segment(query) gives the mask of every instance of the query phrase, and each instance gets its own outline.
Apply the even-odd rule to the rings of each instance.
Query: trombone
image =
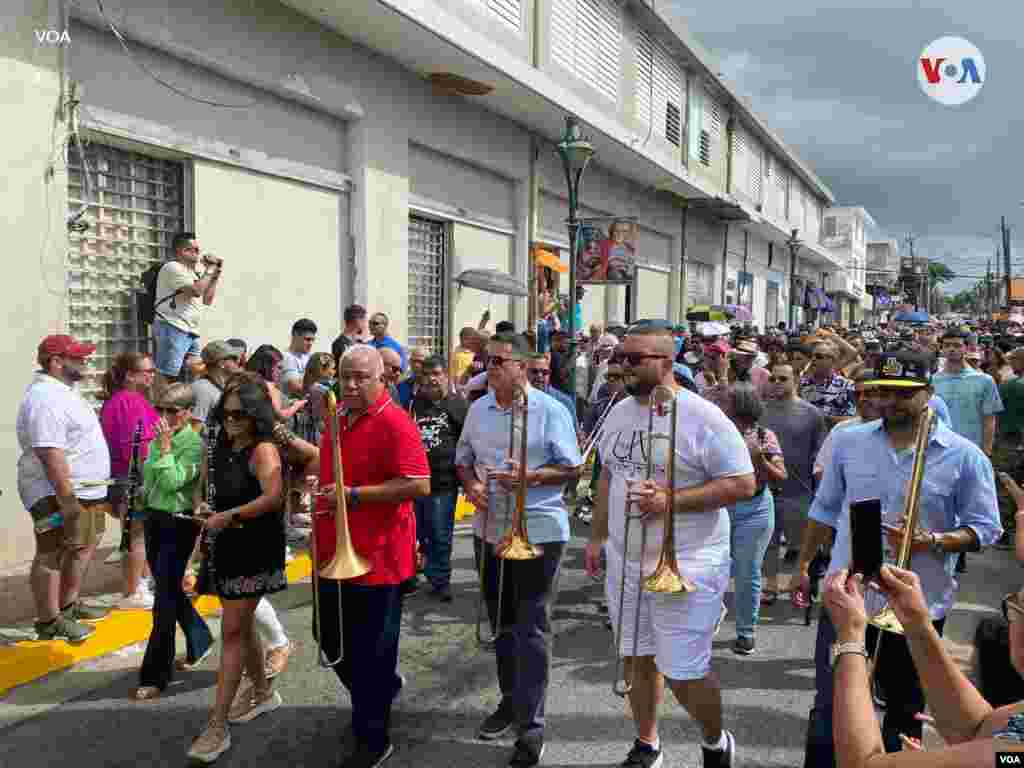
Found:
[[[356,552],[352,544],[344,492],[344,480],[341,453],[339,418],[337,410],[337,398],[332,389],[325,394],[325,406],[329,423],[329,442],[332,454],[336,503],[334,518],[335,524],[335,554],[329,563],[318,569],[318,539],[315,520],[311,532],[311,544],[313,564],[312,572],[314,612],[314,624],[320,641],[320,618],[319,585],[320,579],[341,580],[354,579],[371,571],[370,563]],[[318,641],[318,665],[324,668],[334,667],[343,659],[343,652],[334,660],[328,659],[322,647],[322,643]],[[338,590],[338,616],[341,617],[341,594]]]
[[[623,558],[620,586],[617,628],[615,634],[615,664],[612,688],[616,696],[624,697],[631,692],[633,685],[632,679],[626,679],[624,658],[621,652],[621,644],[626,583],[626,561],[631,523],[635,520],[640,522],[641,538],[639,565],[641,571],[637,586],[634,618],[632,658],[636,658],[638,650],[639,627],[642,592],[646,591],[654,593],[681,596],[696,590],[696,584],[680,572],[675,553],[674,528],[675,464],[678,405],[675,390],[665,385],[660,385],[651,392],[649,406],[645,471],[644,480],[650,480],[655,476],[654,449],[657,440],[667,440],[669,448],[666,465],[668,488],[668,509],[665,515],[663,541],[658,563],[651,575],[645,578],[642,574],[642,566],[646,547],[647,527],[643,524],[644,512],[635,511],[635,502],[627,500],[624,518]],[[670,419],[670,430],[668,434],[654,432],[654,417],[664,418],[667,414]]]
[[[924,475],[926,449],[935,418],[935,411],[930,407],[925,409],[914,438],[914,461],[912,467],[910,481],[904,503],[904,525],[902,531],[902,538],[895,565],[904,570],[909,568],[912,553],[913,535],[916,530],[919,517],[920,491]],[[872,688],[885,632],[904,636],[905,630],[891,607],[887,606],[868,622],[879,630],[869,669],[869,676]]]
[[[492,650],[502,631],[503,601],[505,566],[507,560],[520,561],[538,558],[542,555],[541,549],[529,542],[526,527],[528,397],[526,388],[521,386],[515,390],[510,411],[509,446],[509,457],[516,456],[516,443],[517,421],[519,434],[518,449],[517,483],[515,494],[515,509],[512,511],[512,496],[504,493],[506,531],[494,549],[495,557],[501,561],[498,567],[498,583],[497,608],[490,638],[484,635],[483,628],[486,596],[487,535],[491,505],[489,492],[488,504],[483,517],[479,577],[481,590],[477,608],[476,635],[478,645],[481,649]],[[492,479],[490,470],[487,480],[489,486]]]

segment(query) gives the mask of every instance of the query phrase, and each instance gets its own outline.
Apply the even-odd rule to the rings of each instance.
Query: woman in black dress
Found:
[[[263,650],[252,620],[257,603],[266,595],[285,589],[285,530],[282,512],[282,479],[280,455],[273,439],[274,409],[265,383],[245,373],[231,377],[210,420],[220,429],[213,453],[209,476],[214,485],[214,505],[205,527],[214,535],[211,547],[211,581],[222,602],[222,653],[215,704],[208,726],[192,745],[188,757],[209,764],[231,747],[228,723],[245,723],[282,705],[279,693],[273,691],[265,675]],[[244,670],[253,686],[235,700]]]

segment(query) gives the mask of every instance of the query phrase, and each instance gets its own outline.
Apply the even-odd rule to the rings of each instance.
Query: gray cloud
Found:
[[[901,238],[909,231],[918,236],[916,251],[945,262],[960,274],[982,275],[994,248],[999,216],[1005,214],[1014,229],[1014,269],[1024,273],[1024,157],[1019,143],[1024,139],[1024,91],[1020,84],[1020,31],[1024,26],[1024,4],[951,0],[914,3],[914,7],[894,7],[889,1],[777,0],[772,3],[729,4],[710,0],[665,0],[656,4],[683,18],[696,38],[717,55],[723,76],[835,192],[838,204],[863,205],[890,236]],[[929,100],[917,85],[915,65],[921,51],[930,40],[949,35],[967,37],[983,52],[988,70],[984,89],[973,101],[960,107],[945,107]],[[951,291],[970,286],[974,279],[952,282]]]

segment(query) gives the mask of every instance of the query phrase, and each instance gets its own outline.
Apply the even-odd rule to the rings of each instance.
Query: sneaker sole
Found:
[[[231,741],[230,734],[228,734],[222,747],[218,750],[214,752],[201,754],[196,754],[190,751],[187,755],[188,759],[203,764],[211,764],[231,748]]]
[[[36,641],[42,642],[63,641],[73,645],[78,645],[85,642],[90,637],[94,634],[95,630],[79,638],[74,638],[64,635],[56,635],[49,637],[42,637],[37,634]]]
[[[501,738],[507,734],[512,730],[514,724],[510,722],[507,726],[500,730],[492,731],[485,731],[481,728],[478,732],[478,738],[482,740],[496,740]]]
[[[382,765],[393,756],[394,752],[393,745],[389,745],[387,751],[379,758],[373,763],[368,768],[377,768]]]
[[[756,649],[744,649],[738,648],[734,646],[731,650],[734,654],[748,656],[756,654]]]
[[[243,715],[236,718],[228,718],[229,724],[241,724],[249,722],[264,714],[271,712],[282,706],[283,702],[279,692],[275,691],[269,699]]]

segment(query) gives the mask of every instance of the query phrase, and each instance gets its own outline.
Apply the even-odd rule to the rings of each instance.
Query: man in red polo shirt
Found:
[[[364,576],[344,581],[317,579],[322,632],[314,624],[313,631],[329,661],[345,657],[332,667],[351,696],[356,749],[341,768],[377,768],[393,754],[389,733],[391,705],[403,682],[397,671],[402,601],[401,583],[415,574],[415,519],[412,500],[430,493],[430,468],[416,425],[402,408],[394,404],[383,381],[384,367],[378,350],[365,345],[354,345],[342,355],[338,376],[342,397],[339,429],[349,528],[354,550],[369,562],[372,569]],[[330,562],[335,548],[333,441],[328,429],[321,440],[320,486],[331,490],[319,498],[316,525],[318,568]]]

